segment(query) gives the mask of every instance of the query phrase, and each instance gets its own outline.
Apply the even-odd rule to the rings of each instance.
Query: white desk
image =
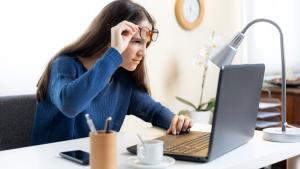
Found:
[[[171,169],[177,169],[181,168],[196,169],[253,169],[263,167],[300,154],[300,143],[278,143],[263,141],[261,132],[256,131],[253,139],[248,143],[214,160],[208,163],[202,163],[178,161],[173,165],[168,168]],[[89,166],[82,166],[64,159],[58,156],[58,152],[77,149],[85,150],[89,152],[89,139],[87,138],[73,140],[43,145],[10,150],[4,151],[0,151],[0,168],[5,169],[80,169],[89,168]],[[131,130],[122,130],[118,135],[118,153],[118,169],[127,169],[131,168],[127,163],[127,159],[132,156],[126,151],[126,147],[137,143],[138,141],[136,134],[138,131],[144,138],[149,139],[163,135],[166,132],[159,129],[150,127],[132,127]],[[209,126],[199,125],[195,125],[194,130],[201,128],[207,131]]]

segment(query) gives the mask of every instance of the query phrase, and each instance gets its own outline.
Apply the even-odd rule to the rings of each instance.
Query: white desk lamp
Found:
[[[231,63],[236,53],[237,49],[242,41],[245,33],[249,27],[258,22],[266,22],[271,24],[277,28],[280,34],[281,59],[282,75],[281,95],[282,99],[282,106],[281,123],[281,127],[282,128],[278,127],[267,128],[263,130],[263,139],[270,141],[283,142],[299,142],[300,140],[300,129],[298,128],[286,128],[287,123],[286,122],[286,81],[285,64],[284,49],[283,34],[279,26],[274,22],[268,19],[257,19],[247,24],[245,28],[240,32],[227,44],[214,53],[210,60],[219,67],[221,67],[224,65],[232,64]]]

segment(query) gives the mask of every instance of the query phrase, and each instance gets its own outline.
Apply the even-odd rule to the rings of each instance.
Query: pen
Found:
[[[112,118],[111,116],[107,118],[105,122],[105,128],[104,129],[106,133],[109,133],[109,128]]]
[[[85,114],[85,116],[87,121],[88,127],[89,125],[90,130],[92,133],[96,133],[97,132],[93,122],[91,118],[90,119],[89,114]]]

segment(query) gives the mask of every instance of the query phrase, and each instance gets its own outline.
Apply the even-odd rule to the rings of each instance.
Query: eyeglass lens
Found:
[[[158,36],[158,32],[159,33],[157,29],[155,29],[151,31],[149,28],[145,27],[139,27],[140,29],[140,35],[143,40],[150,41],[156,41]]]

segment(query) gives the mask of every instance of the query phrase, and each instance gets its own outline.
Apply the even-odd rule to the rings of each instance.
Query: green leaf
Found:
[[[204,107],[206,107],[208,102],[207,102],[200,104],[197,108],[197,109],[195,110],[200,111],[207,109]]]
[[[207,110],[213,110],[215,106],[215,99],[211,99],[208,103],[207,108]]]
[[[214,108],[215,107],[213,102],[212,102],[208,103],[208,104],[206,109],[209,110],[213,110]]]
[[[176,96],[176,99],[181,102],[192,107],[196,110],[197,108],[195,105],[188,101],[180,97]]]
[[[179,111],[178,115],[186,115],[190,112],[187,110],[183,110]]]
[[[211,110],[212,111],[214,109],[215,105],[215,99],[213,98],[211,99],[207,102],[200,104],[196,110],[199,111],[210,111]]]

